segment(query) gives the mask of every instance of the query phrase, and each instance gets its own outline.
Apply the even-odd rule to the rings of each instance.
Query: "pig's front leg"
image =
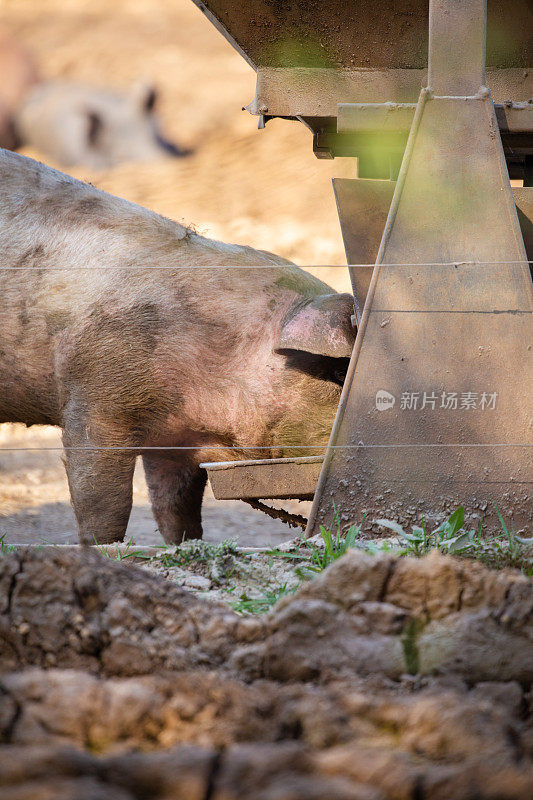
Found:
[[[111,450],[90,450],[91,442],[87,437],[86,428],[80,423],[65,427],[63,434],[63,444],[65,448],[65,463],[72,503],[78,526],[80,543],[86,545],[111,543],[124,540],[132,505],[132,490],[135,455],[131,451]]]
[[[186,539],[202,539],[201,508],[203,495],[207,479],[207,472],[190,461],[183,461],[154,454],[145,454],[142,458],[154,516],[163,537],[167,543],[178,544]]]

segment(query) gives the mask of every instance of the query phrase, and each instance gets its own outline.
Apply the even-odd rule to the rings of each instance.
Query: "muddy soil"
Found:
[[[238,615],[219,602],[202,599],[136,566],[113,561],[94,550],[55,551],[7,553],[0,560],[0,794],[8,800],[105,800],[380,800],[475,798],[479,800],[529,800],[533,792],[533,737],[531,687],[533,672],[533,584],[516,571],[495,572],[478,565],[435,554],[420,560],[349,553],[292,596],[282,599],[269,614],[255,618]]]

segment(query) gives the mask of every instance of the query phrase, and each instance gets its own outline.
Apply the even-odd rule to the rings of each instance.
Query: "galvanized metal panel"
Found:
[[[380,133],[385,131],[390,132],[400,132],[409,131],[413,120],[416,107],[415,103],[339,103],[337,113],[337,133],[364,132]],[[510,101],[494,105],[501,134],[533,133],[533,101],[525,103],[516,103]]]
[[[383,180],[345,179],[334,178],[332,182],[334,190],[348,264],[364,264],[373,265],[376,259],[395,188],[395,182]]]
[[[347,260],[348,264],[373,265],[376,259],[396,184],[390,181],[351,179],[332,179]],[[513,187],[512,192],[516,204],[520,226],[528,260],[533,263],[533,187]],[[350,270],[352,286],[357,306],[362,312],[373,272],[373,266],[359,266]]]
[[[250,63],[257,67],[361,67],[366,69],[421,68],[427,66],[428,20],[428,0],[403,0],[399,3],[388,0],[329,0],[325,3],[306,0],[219,0],[194,0],[195,4],[210,16],[231,43],[245,53]],[[533,10],[529,0],[488,0],[487,65],[497,67],[526,67],[532,65],[533,39]]]
[[[336,118],[338,103],[353,103],[416,102],[421,89],[427,85],[427,69],[361,69],[259,68],[257,75],[256,96],[247,108],[251,113],[294,118]],[[530,58],[531,67],[527,69],[508,68],[496,69],[487,69],[487,85],[491,91],[494,102],[503,103],[508,100],[525,102],[533,96],[533,53]]]
[[[448,95],[465,96],[476,94],[481,86],[485,86],[485,76],[486,60],[485,56],[486,34],[487,0],[461,0],[450,3],[450,0],[432,0],[429,22],[429,45],[428,88],[437,95],[444,96]]]
[[[492,499],[515,525],[532,523],[533,450],[523,448],[533,443],[533,289],[490,96],[486,93],[475,99],[424,99],[406,157],[374,275],[308,527],[309,534],[332,520],[331,496],[335,498],[347,524],[359,519],[364,510],[373,516],[390,516],[407,522],[421,512],[428,518],[463,501],[471,513],[494,513]],[[497,408],[480,410],[481,395],[497,392]],[[441,407],[441,396],[458,392],[458,409]],[[402,397],[418,393],[418,408],[402,408]],[[476,395],[477,407],[460,409],[462,395]],[[378,407],[378,393],[386,391],[395,404]],[[472,266],[460,264],[465,261],[494,262]],[[455,261],[457,266],[424,266]],[[421,266],[392,267],[385,264],[413,264]]]
[[[532,270],[533,272],[533,187],[514,187],[513,194],[515,200],[519,222],[522,233],[525,249]]]
[[[333,185],[347,260],[349,265],[373,265],[376,259],[392,198],[395,185],[393,181],[354,179],[333,179]],[[362,310],[364,306],[374,266],[350,267],[350,274],[356,306],[356,312],[359,324]]]
[[[389,102],[383,103],[339,103],[337,110],[337,133],[348,133],[354,131],[363,132],[402,131],[410,131],[416,107],[416,103]]]

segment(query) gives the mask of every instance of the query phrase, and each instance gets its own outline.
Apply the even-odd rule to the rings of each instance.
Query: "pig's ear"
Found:
[[[283,350],[298,350],[337,358],[351,356],[355,338],[355,329],[352,324],[352,316],[354,312],[354,302],[351,294],[334,294],[316,296],[310,301],[293,309],[284,319],[278,341],[275,346],[276,353]]]
[[[149,114],[153,111],[157,102],[158,96],[156,88],[151,84],[141,81],[132,87],[131,94],[133,101],[136,106],[142,113]]]

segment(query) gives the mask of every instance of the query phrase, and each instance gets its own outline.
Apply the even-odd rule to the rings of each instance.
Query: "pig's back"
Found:
[[[302,284],[301,291],[311,295],[330,290],[326,285],[277,256],[244,246],[228,244],[207,239],[179,224],[131,202],[115,197],[33,160],[12,152],[0,150],[0,246],[2,266],[45,270],[46,274],[35,277],[29,272],[18,273],[15,283],[25,286],[25,294],[34,304],[54,295],[55,301],[75,299],[80,309],[100,299],[103,292],[119,293],[128,304],[130,295],[145,294],[153,287],[173,293],[194,284],[209,291],[251,297],[279,279],[280,271],[296,274],[295,285]],[[196,270],[200,266],[261,266],[268,268],[255,272],[252,281],[247,270],[231,270],[231,281],[224,270]],[[33,287],[37,279],[46,289],[36,294]],[[7,280],[5,271],[0,280]]]
[[[56,266],[81,267],[104,267],[109,270],[133,267],[210,266],[224,264],[233,265],[290,265],[287,261],[269,253],[238,245],[230,245],[201,237],[188,228],[133,203],[106,193],[36,161],[6,150],[0,150],[0,245],[4,264],[51,268]],[[79,273],[74,280],[79,285]]]

